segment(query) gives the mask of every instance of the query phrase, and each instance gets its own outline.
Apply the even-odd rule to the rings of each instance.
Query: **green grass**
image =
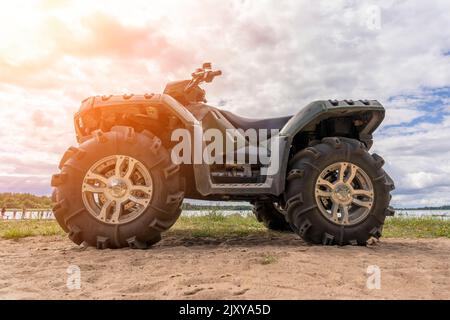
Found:
[[[176,223],[167,233],[167,235],[180,237],[211,238],[234,237],[268,234],[266,228],[251,215],[247,216],[233,215],[225,216],[216,210],[212,210],[209,215],[194,217],[181,217]],[[441,237],[450,238],[450,220],[442,220],[430,218],[388,218],[385,224],[383,234],[383,238],[434,238]],[[30,220],[18,221],[4,220],[0,222],[0,238],[7,239],[18,239],[33,236],[39,236],[64,235],[63,231],[54,220]],[[272,263],[267,257],[268,263]]]
[[[49,220],[29,220],[17,221],[5,220],[0,222],[0,237],[4,239],[18,239],[33,236],[43,236],[62,235],[66,234],[64,232],[55,221]]]
[[[266,233],[266,228],[252,216],[231,215],[225,216],[218,211],[211,211],[209,215],[193,217],[180,217],[176,223],[168,232],[168,234],[195,237],[212,237],[235,236],[245,236],[255,234]]]
[[[387,238],[391,237],[400,238],[436,238],[441,237],[450,238],[450,220],[443,220],[429,217],[417,218],[407,218],[389,217],[386,221],[383,231],[383,237]]]

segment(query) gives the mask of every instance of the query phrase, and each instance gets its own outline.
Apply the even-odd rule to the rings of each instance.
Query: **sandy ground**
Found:
[[[240,238],[208,239],[182,238],[167,238],[151,249],[146,251],[128,249],[100,251],[92,248],[82,248],[61,237],[36,237],[22,239],[18,241],[0,240],[0,299],[210,299],[405,299],[450,299],[450,239],[413,240],[409,239],[387,239],[368,247],[324,247],[307,245],[293,235],[267,236],[254,236]],[[366,286],[367,277],[367,267],[371,265],[378,265],[381,271],[381,288],[369,290]],[[81,288],[69,290],[66,285],[68,276],[67,269],[69,265],[78,265],[81,271]]]

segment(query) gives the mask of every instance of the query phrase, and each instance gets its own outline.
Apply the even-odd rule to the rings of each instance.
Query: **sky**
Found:
[[[211,0],[147,1],[21,0],[0,2],[0,192],[28,192],[38,194],[50,194],[50,175],[57,172],[57,163],[68,146],[76,144],[73,126],[73,116],[83,99],[91,95],[156,92],[161,92],[168,81],[187,78],[191,71],[207,60],[223,71],[223,76],[206,86],[208,103],[250,117],[267,117],[294,114],[311,101],[321,99],[377,99],[387,109],[385,122],[376,132],[372,151],[382,155],[386,161],[385,168],[397,183],[392,202],[398,208],[450,204],[450,34],[450,1],[346,1],[252,0],[226,1]]]

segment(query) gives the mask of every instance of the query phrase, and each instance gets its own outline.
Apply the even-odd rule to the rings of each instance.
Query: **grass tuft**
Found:
[[[275,263],[277,262],[277,258],[275,256],[269,255],[268,254],[263,256],[261,261],[259,262],[263,265],[266,265]]]

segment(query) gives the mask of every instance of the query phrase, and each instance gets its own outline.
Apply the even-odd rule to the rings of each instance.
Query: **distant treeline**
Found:
[[[433,207],[427,207],[409,208],[395,208],[398,210],[450,210],[450,205],[443,205],[445,206]]]
[[[37,196],[32,194],[26,193],[0,193],[0,208],[8,208],[6,209],[12,208],[19,209],[23,208],[28,209],[46,209],[52,207],[52,202],[50,197],[46,196]]]

